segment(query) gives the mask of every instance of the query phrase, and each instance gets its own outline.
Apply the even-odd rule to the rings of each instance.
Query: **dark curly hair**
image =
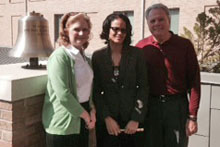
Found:
[[[109,44],[109,33],[112,21],[114,21],[114,20],[119,18],[123,20],[126,24],[126,37],[124,41],[124,45],[127,46],[129,46],[131,42],[132,31],[132,27],[130,22],[127,16],[121,13],[113,13],[109,15],[108,15],[104,21],[103,24],[102,29],[102,33],[100,34],[100,38],[105,40],[105,43],[108,44]]]
[[[70,25],[72,24],[77,20],[82,18],[83,19],[87,22],[89,27],[89,32],[91,29],[91,25],[92,27],[90,19],[85,13],[70,12],[68,13],[67,13],[61,18],[59,34],[59,37],[57,41],[59,45],[59,46],[63,45],[65,46],[69,44],[70,44],[70,42],[67,31],[66,31],[69,26]],[[83,46],[83,48],[87,48],[87,47],[89,43],[88,40]]]

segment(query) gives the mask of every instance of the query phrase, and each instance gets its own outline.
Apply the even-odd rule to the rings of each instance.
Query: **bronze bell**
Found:
[[[48,57],[53,51],[53,49],[49,35],[48,22],[40,13],[35,13],[34,11],[25,16],[18,20],[18,34],[15,46],[13,48],[9,53],[10,56],[17,57],[26,57],[30,58],[30,64],[25,68],[40,68],[38,64],[38,57]]]

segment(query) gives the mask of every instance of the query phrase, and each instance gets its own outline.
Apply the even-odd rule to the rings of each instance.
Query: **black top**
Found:
[[[94,53],[92,58],[92,62],[94,73],[93,99],[96,107],[97,115],[97,120],[103,120],[108,116],[110,116],[116,120],[120,119],[120,120],[124,121],[135,120],[133,121],[143,122],[146,111],[147,106],[146,105],[148,97],[148,87],[147,72],[145,62],[142,51],[134,47],[130,46],[127,48],[122,50],[122,55],[120,65],[118,71],[114,70],[112,63],[111,54],[111,50],[108,46],[99,50]]]

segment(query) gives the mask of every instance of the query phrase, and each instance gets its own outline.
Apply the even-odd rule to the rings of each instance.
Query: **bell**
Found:
[[[30,58],[30,65],[25,68],[40,68],[38,64],[38,57],[48,57],[53,51],[53,49],[49,35],[48,22],[40,13],[35,13],[34,11],[25,16],[18,20],[18,34],[15,46],[13,48],[9,53],[9,56],[18,57],[26,57]]]

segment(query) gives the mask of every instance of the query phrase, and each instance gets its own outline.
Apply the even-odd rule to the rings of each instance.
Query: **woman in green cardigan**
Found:
[[[89,131],[87,130],[95,127],[96,118],[95,117],[95,108],[94,108],[90,97],[93,77],[93,73],[87,59],[84,54],[84,51],[88,45],[88,41],[90,33],[91,27],[91,23],[89,18],[86,14],[82,13],[76,13],[72,12],[64,15],[62,18],[60,26],[60,35],[58,41],[60,46],[55,50],[49,58],[47,67],[48,73],[48,79],[43,110],[43,114],[42,118],[44,127],[46,132],[46,139],[47,147],[88,147],[88,137]]]

